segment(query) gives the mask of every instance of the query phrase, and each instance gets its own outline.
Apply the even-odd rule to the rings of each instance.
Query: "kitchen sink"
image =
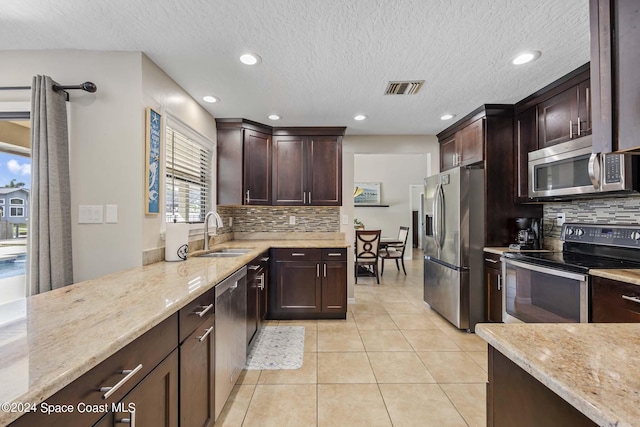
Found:
[[[201,254],[194,256],[199,257],[223,258],[232,257],[236,257],[241,256],[247,253],[252,251],[254,249],[240,248],[224,248]]]

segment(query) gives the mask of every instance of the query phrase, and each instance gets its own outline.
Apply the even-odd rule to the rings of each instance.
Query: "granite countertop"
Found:
[[[592,420],[598,425],[605,426],[627,427],[640,425],[640,372],[637,368],[640,364],[640,324],[605,324],[564,323],[560,324],[478,324],[475,332],[492,346]]]
[[[549,252],[551,251],[543,249],[539,250],[527,250],[511,249],[508,247],[485,247],[483,248],[484,252],[486,252],[501,255],[508,252]]]
[[[640,285],[640,269],[590,269],[589,272],[590,275],[597,276],[613,280],[620,281],[637,285]]]
[[[19,402],[40,403],[164,320],[194,299],[270,248],[330,248],[351,246],[343,240],[251,240],[231,241],[216,245],[210,249],[239,247],[253,249],[249,253],[233,258],[190,257],[184,262],[162,262],[126,270],[72,285],[11,303],[19,314],[15,321],[0,325],[0,403]],[[22,414],[0,410],[0,425],[5,426]]]

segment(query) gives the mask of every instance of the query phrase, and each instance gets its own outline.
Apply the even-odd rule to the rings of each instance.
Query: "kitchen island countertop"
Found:
[[[271,248],[345,248],[351,246],[343,240],[308,240],[236,240],[213,246],[211,250],[223,248],[248,248],[252,251],[237,257],[225,258],[189,257],[185,262],[161,262],[118,272],[10,303],[16,314],[13,321],[0,325],[0,403],[21,403],[38,404],[46,399],[133,341],[265,251]],[[0,410],[0,426],[5,426],[23,414]]]
[[[640,425],[640,372],[637,368],[640,364],[640,324],[623,324],[601,323],[597,324],[573,323],[557,324],[478,324],[475,332],[497,350],[597,424],[603,426],[627,427]]]

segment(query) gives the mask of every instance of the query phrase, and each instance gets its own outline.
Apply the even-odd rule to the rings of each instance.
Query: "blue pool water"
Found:
[[[0,260],[0,279],[5,278],[26,274],[26,255],[18,255],[15,259],[5,260]]]

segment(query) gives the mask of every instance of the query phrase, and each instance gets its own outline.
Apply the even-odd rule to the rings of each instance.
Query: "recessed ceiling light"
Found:
[[[515,65],[521,65],[535,60],[540,57],[541,53],[540,51],[527,51],[529,52],[524,52],[519,55],[512,60],[512,64]]]
[[[245,64],[248,65],[255,65],[262,61],[261,60],[260,56],[254,53],[245,53],[240,56],[240,61]]]
[[[281,117],[279,115],[275,114],[272,114],[267,117],[271,120],[279,120]]]
[[[354,120],[361,121],[366,119],[368,117],[365,115],[360,114],[355,116],[354,115]]]
[[[449,120],[455,117],[455,114],[445,114],[440,117],[441,120]]]
[[[206,102],[211,103],[215,103],[219,102],[219,98],[212,96],[204,96],[203,99]]]

